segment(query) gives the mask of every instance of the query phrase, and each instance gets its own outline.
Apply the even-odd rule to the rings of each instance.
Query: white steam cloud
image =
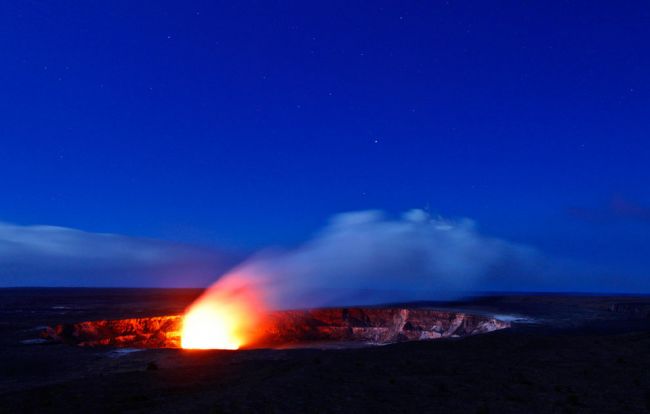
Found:
[[[538,255],[533,249],[481,235],[470,220],[452,221],[432,218],[423,210],[411,210],[398,219],[387,218],[381,211],[363,211],[337,215],[315,238],[295,250],[284,252],[266,252],[248,260],[217,281],[214,288],[227,289],[234,295],[243,288],[252,287],[264,294],[268,306],[275,309],[298,308],[352,304],[369,304],[389,301],[449,298],[479,289],[502,275],[509,278],[512,273],[526,272],[538,261]]]

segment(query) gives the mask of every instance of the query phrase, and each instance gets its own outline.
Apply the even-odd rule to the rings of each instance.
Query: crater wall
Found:
[[[456,312],[425,309],[391,308],[335,308],[331,309],[298,310],[269,313],[260,325],[258,340],[249,347],[272,347],[314,342],[359,342],[373,344],[467,336],[489,332],[510,327],[510,323],[488,316]],[[112,320],[101,320],[59,325],[45,329],[42,336],[48,340],[83,346],[106,346],[152,348],[179,348],[182,323],[182,315]]]

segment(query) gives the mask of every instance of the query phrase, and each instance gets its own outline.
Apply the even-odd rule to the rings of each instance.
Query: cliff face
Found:
[[[491,317],[471,314],[421,309],[387,308],[342,308],[273,312],[268,315],[260,326],[258,340],[249,347],[269,347],[319,341],[361,342],[378,344],[405,341],[467,336],[507,328],[511,324]],[[87,346],[109,345],[123,347],[160,348],[180,348],[180,334],[182,323],[182,315],[168,316],[107,321],[103,320],[60,325],[48,329],[42,334],[45,338],[55,341]]]
[[[447,337],[459,337],[488,332],[509,327],[509,323],[489,317],[455,312],[447,312],[423,309],[381,308],[366,309],[360,308],[350,308],[346,309],[328,309],[278,312],[270,315],[260,342],[269,345],[286,344],[309,341],[358,341],[378,344],[403,341],[433,339]]]
[[[156,348],[180,348],[180,332],[183,318],[179,315],[169,316],[115,320],[103,320],[89,321],[72,324],[57,325],[53,328],[47,328],[43,333],[43,337],[54,341],[83,346],[96,346],[107,345],[121,347]]]

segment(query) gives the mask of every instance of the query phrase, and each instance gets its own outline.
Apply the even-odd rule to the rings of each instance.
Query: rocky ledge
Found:
[[[269,314],[261,325],[259,339],[250,347],[272,347],[314,342],[356,342],[379,344],[406,341],[461,337],[489,332],[510,327],[510,323],[489,316],[425,309],[387,308],[337,308],[273,312]],[[106,345],[122,347],[161,348],[180,348],[181,315],[168,316],[114,320],[102,320],[60,325],[45,330],[41,336],[48,340],[84,346],[97,346]]]

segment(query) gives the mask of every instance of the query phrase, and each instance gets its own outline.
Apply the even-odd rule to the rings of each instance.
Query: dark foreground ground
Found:
[[[126,353],[107,348],[78,348],[64,345],[32,343],[42,326],[65,322],[173,314],[179,313],[199,292],[186,290],[86,290],[0,289],[0,413],[43,412],[278,412],[438,412],[443,413],[650,412],[650,297],[612,296],[513,295],[485,297],[454,303],[418,304],[422,306],[453,307],[481,312],[515,315],[521,319],[511,329],[462,339],[404,343],[370,348],[316,350],[312,349],[231,351],[190,351],[162,349]]]

